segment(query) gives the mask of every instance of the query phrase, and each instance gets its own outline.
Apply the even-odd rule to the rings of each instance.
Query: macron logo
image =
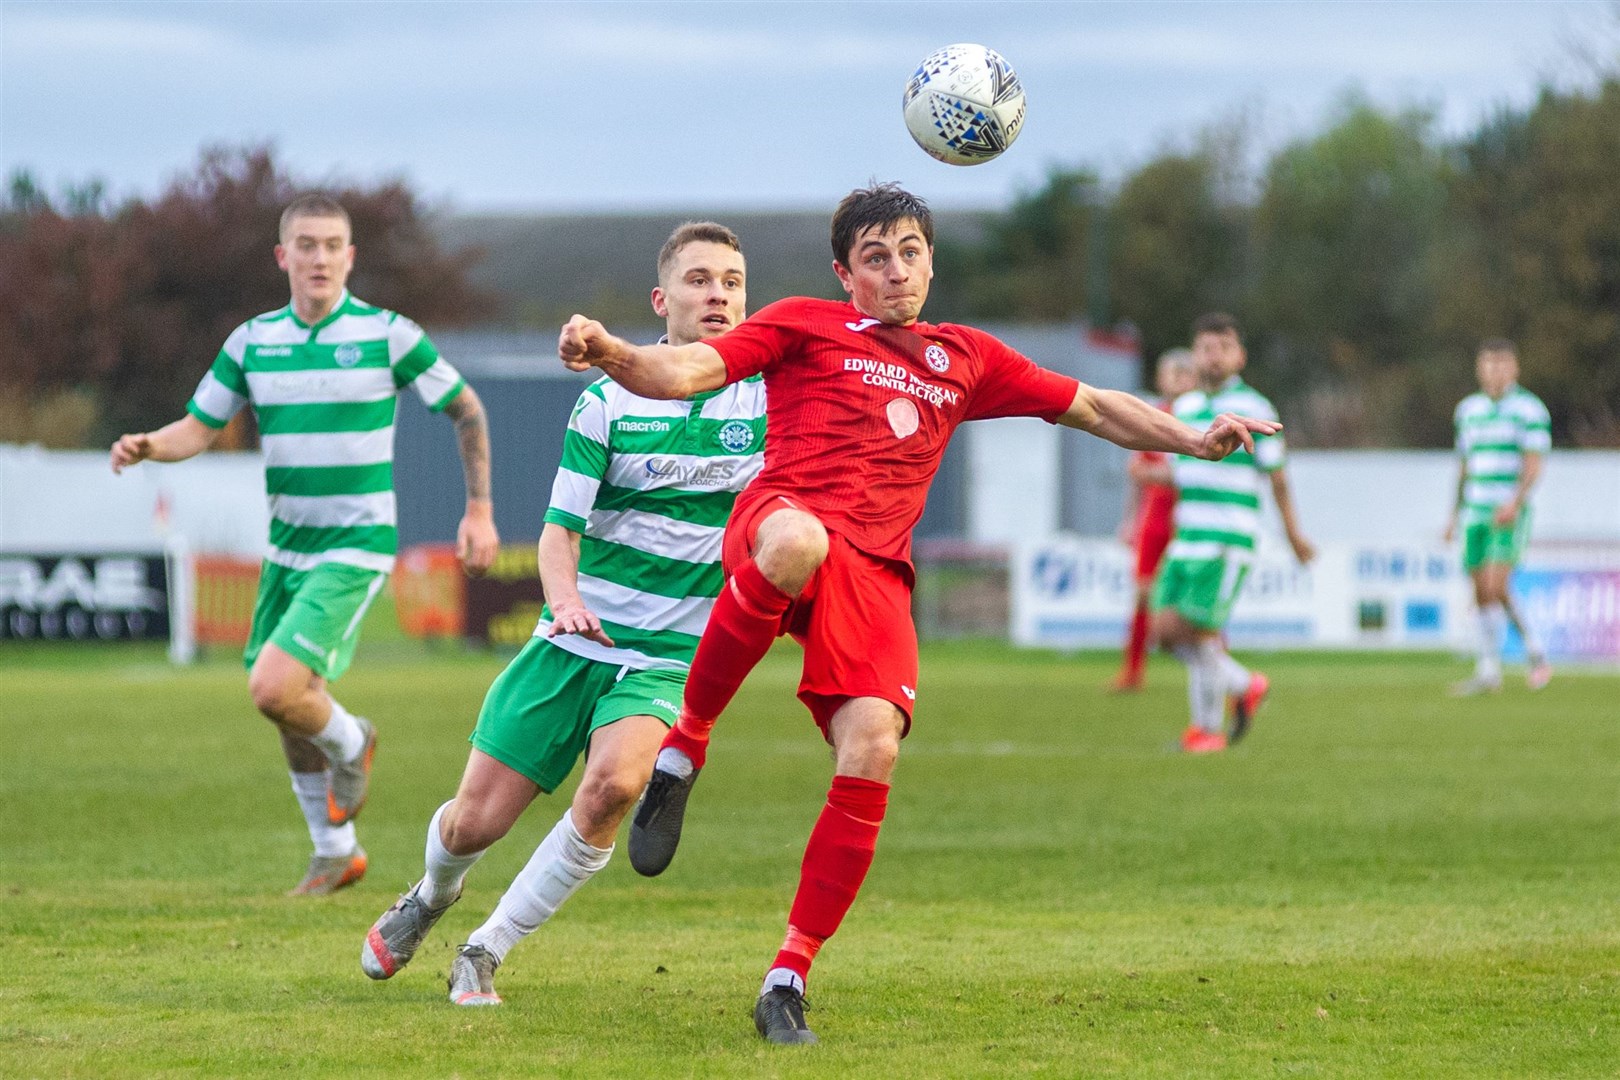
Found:
[[[859,333],[872,326],[880,324],[881,320],[874,318],[864,318],[856,322],[846,322],[845,325],[847,329],[853,332]]]

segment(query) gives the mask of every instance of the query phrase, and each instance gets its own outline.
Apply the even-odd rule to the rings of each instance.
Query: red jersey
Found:
[[[736,501],[736,515],[769,490],[789,492],[858,549],[876,556],[909,562],[912,531],[922,514],[927,492],[955,427],[964,421],[1009,416],[1034,416],[1053,422],[1071,406],[1079,385],[1076,379],[1041,368],[985,332],[955,324],[891,326],[864,315],[848,302],[791,297],[769,305],[727,333],[704,341],[720,353],[730,383],[763,372],[767,397],[767,440],[764,470]]]
[[[1176,497],[1176,488],[1171,484],[1143,484],[1141,488],[1138,515],[1139,534],[1144,535],[1153,531],[1166,531],[1170,528]],[[1168,455],[1155,451],[1138,451],[1135,456],[1145,464],[1161,464],[1169,461]],[[1157,403],[1157,407],[1166,412],[1173,412],[1172,402],[1167,399]]]

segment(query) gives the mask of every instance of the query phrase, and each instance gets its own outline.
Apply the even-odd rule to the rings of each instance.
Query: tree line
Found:
[[[1544,89],[1525,109],[1502,109],[1464,138],[1441,138],[1432,112],[1421,109],[1383,111],[1358,98],[1345,100],[1323,130],[1279,148],[1255,175],[1243,168],[1241,131],[1211,131],[1188,151],[1161,154],[1110,187],[1086,169],[1060,169],[990,220],[982,239],[939,249],[935,316],[976,319],[1088,317],[1094,324],[1128,323],[1138,330],[1146,361],[1187,340],[1189,323],[1204,310],[1230,310],[1245,326],[1252,380],[1276,399],[1296,441],[1304,445],[1434,447],[1450,444],[1452,407],[1473,386],[1472,359],[1481,339],[1503,336],[1519,344],[1524,384],[1546,400],[1560,445],[1620,447],[1620,81],[1605,79],[1587,90]]]
[[[1146,361],[1187,340],[1189,323],[1207,309],[1231,310],[1245,326],[1252,380],[1275,398],[1297,445],[1439,447],[1451,441],[1451,408],[1472,386],[1473,349],[1483,338],[1506,336],[1520,345],[1524,383],[1547,401],[1560,446],[1620,446],[1620,78],[1579,89],[1546,88],[1525,108],[1504,108],[1464,137],[1443,138],[1431,111],[1383,109],[1348,98],[1318,132],[1278,148],[1258,169],[1245,165],[1246,143],[1240,126],[1210,130],[1186,150],[1162,153],[1110,185],[1085,168],[1060,168],[973,230],[939,238],[931,320],[1087,320],[1136,328]],[[0,440],[88,446],[171,418],[228,332],[245,317],[286,303],[286,283],[267,253],[281,207],[300,189],[265,148],[213,149],[157,198],[111,207],[95,183],[48,196],[26,172],[15,174],[0,206]],[[421,201],[402,183],[335,185],[364,246],[352,283],[357,294],[433,326],[517,317],[469,277],[477,249],[445,250]],[[645,296],[640,276],[625,295]]]
[[[52,447],[101,446],[123,431],[147,430],[175,418],[232,328],[249,317],[287,305],[287,281],[270,254],[282,208],[309,185],[300,184],[277,165],[270,149],[206,149],[195,168],[151,201],[135,199],[111,208],[100,185],[91,182],[50,196],[25,171],[13,175],[0,210],[0,442],[39,442]],[[350,281],[356,295],[441,326],[475,320],[493,312],[492,300],[467,282],[477,251],[442,251],[419,199],[401,182],[364,187],[343,182],[330,187],[349,212],[365,250]]]

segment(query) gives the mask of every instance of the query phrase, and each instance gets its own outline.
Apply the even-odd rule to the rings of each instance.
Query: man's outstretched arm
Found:
[[[1220,414],[1207,431],[1200,432],[1163,411],[1129,393],[1095,388],[1081,382],[1072,404],[1058,419],[1058,423],[1084,431],[1129,449],[1170,452],[1212,460],[1223,458],[1240,447],[1254,451],[1254,434],[1271,435],[1283,429],[1280,423],[1229,414]]]
[[[189,414],[153,432],[125,434],[110,449],[110,466],[115,473],[121,473],[124,468],[144,460],[171,462],[188,459],[210,448],[219,438],[222,430],[205,424]]]
[[[582,371],[595,367],[634,394],[655,399],[681,399],[726,385],[728,380],[724,363],[715,349],[701,342],[678,346],[663,344],[636,346],[609,333],[601,323],[576,314],[563,326],[559,339],[558,356],[569,370]]]

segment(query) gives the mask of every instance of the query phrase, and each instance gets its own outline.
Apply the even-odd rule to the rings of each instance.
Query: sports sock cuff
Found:
[[[328,775],[325,771],[319,772],[306,772],[290,771],[292,787],[297,796],[315,798],[320,802],[323,819],[325,815],[325,799],[328,782]]]
[[[693,771],[701,769],[706,761],[706,752],[708,744],[708,734],[706,729],[700,734],[695,734],[678,722],[666,734],[661,746],[661,754],[663,749],[674,749],[679,751],[689,759]],[[682,719],[687,719],[683,710]],[[708,721],[710,728],[714,722]]]
[[[886,813],[887,803],[891,785],[885,783],[848,775],[835,775],[830,788],[827,802],[829,806],[841,811],[858,820],[876,823],[882,821]]]
[[[805,978],[803,974],[785,966],[773,966],[766,974],[761,987],[760,994],[762,995],[777,987],[782,987],[795,990],[802,995],[806,988]]]
[[[737,600],[748,613],[758,618],[779,618],[792,603],[793,596],[780,589],[767,578],[753,560],[748,559],[732,573],[730,584]]]
[[[571,811],[565,811],[562,820],[564,827],[564,857],[576,868],[588,874],[597,872],[610,860],[614,850],[612,845],[604,849],[590,844],[579,832],[572,820]]]

